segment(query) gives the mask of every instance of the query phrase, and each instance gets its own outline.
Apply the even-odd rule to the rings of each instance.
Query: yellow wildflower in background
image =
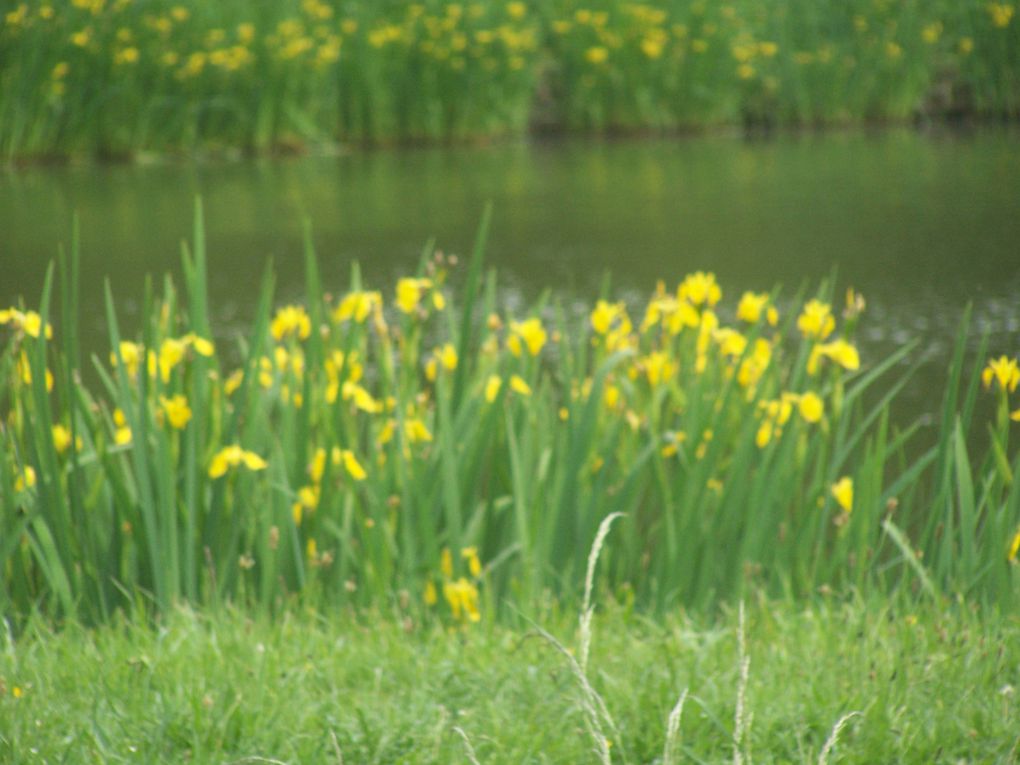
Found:
[[[810,391],[801,395],[798,401],[798,409],[802,418],[807,422],[812,423],[816,423],[820,421],[824,413],[824,404],[821,398],[815,393]]]
[[[813,375],[817,372],[819,360],[823,357],[830,359],[849,371],[856,371],[860,365],[859,353],[854,345],[842,339],[838,339],[829,343],[819,344],[813,347],[807,363],[807,370],[809,374]]]
[[[34,470],[31,466],[26,466],[17,477],[15,480],[14,488],[16,492],[21,492],[36,485],[36,474]]]
[[[482,574],[482,568],[478,554],[477,547],[470,546],[461,549],[461,557],[468,561],[469,571],[472,577],[477,578]]]
[[[352,450],[346,449],[342,450],[334,446],[331,457],[336,464],[338,456],[343,466],[348,475],[356,481],[364,481],[367,477],[367,473],[357,459]]]
[[[187,347],[193,348],[195,352],[204,357],[208,358],[213,356],[215,352],[215,345],[209,340],[193,333],[189,333],[180,339]]]
[[[399,309],[406,314],[414,312],[418,306],[425,291],[432,287],[432,280],[423,278],[400,278],[396,286],[396,302]]]
[[[854,492],[853,480],[848,476],[844,476],[831,486],[831,493],[837,503],[845,512],[849,513],[853,510]]]
[[[448,579],[451,579],[453,575],[453,561],[451,552],[448,548],[444,548],[441,552],[440,565],[440,570],[444,577]]]
[[[176,394],[170,398],[163,396],[160,397],[161,408],[172,427],[179,430],[184,428],[190,420],[192,416],[192,411],[185,396],[180,394]]]
[[[125,445],[131,442],[132,438],[132,433],[131,428],[127,425],[127,421],[123,411],[119,408],[115,408],[113,414],[113,420],[115,425],[114,440],[116,445]]]
[[[1020,528],[1019,526],[1010,544],[1007,555],[1008,562],[1013,563],[1017,563],[1017,557],[1020,552]]]
[[[338,322],[345,321],[352,318],[358,323],[363,323],[373,311],[382,309],[382,297],[379,291],[356,291],[347,294],[341,301],[332,315],[334,320]]]
[[[714,273],[698,271],[685,277],[684,281],[678,286],[677,297],[680,301],[686,301],[695,306],[706,306],[711,307],[717,304],[721,298],[722,294],[715,277]]]
[[[127,374],[132,377],[136,376],[142,356],[142,347],[135,343],[128,341],[120,341],[118,348],[119,352],[111,352],[110,356],[112,365],[116,368],[121,358],[123,360]]]
[[[677,364],[671,360],[667,354],[661,351],[655,351],[642,359],[640,363],[643,368],[649,384],[654,387],[671,379],[675,374],[677,370]]]
[[[480,622],[480,614],[478,608],[478,590],[476,586],[463,576],[454,582],[448,582],[443,585],[443,594],[451,609],[454,619],[460,621],[465,619],[471,622]]]
[[[768,305],[770,298],[769,293],[756,293],[748,291],[743,294],[738,304],[736,318],[749,323],[757,323],[760,319],[764,310],[768,322],[772,327],[778,323],[778,313],[774,307]]]
[[[502,385],[502,379],[497,375],[494,374],[489,376],[485,386],[484,396],[487,403],[492,403],[497,397]]]
[[[61,424],[57,424],[52,427],[52,436],[55,450],[58,454],[62,454],[70,447],[72,438],[70,430]],[[81,449],[82,442],[80,436],[76,440],[76,449]]]
[[[229,468],[243,466],[252,471],[260,471],[267,467],[265,460],[255,453],[242,449],[239,445],[235,444],[223,448],[213,456],[208,473],[210,478],[216,479],[226,474]]]
[[[295,335],[304,340],[310,335],[311,325],[309,316],[303,307],[298,305],[289,305],[278,309],[270,326],[270,330],[274,339],[278,341],[290,335]]]
[[[426,442],[431,442],[434,438],[423,421],[419,418],[412,418],[405,421],[404,426],[404,432],[406,437],[411,443]]]
[[[600,65],[606,62],[609,56],[609,52],[607,48],[603,46],[592,46],[585,51],[585,60],[589,63],[595,65]]]
[[[797,321],[798,328],[807,339],[816,340],[824,340],[831,334],[835,327],[835,321],[832,315],[830,305],[813,298],[805,306]]]
[[[537,356],[546,343],[548,338],[547,332],[544,328],[540,319],[536,318],[531,318],[521,322],[513,321],[510,326],[511,334],[507,341],[507,345],[515,357],[519,357],[523,354],[522,340],[528,351],[531,356]]]
[[[532,392],[531,388],[524,379],[517,375],[512,375],[509,382],[511,389],[517,393],[524,396],[530,396]]]
[[[1014,9],[1011,5],[1003,3],[993,3],[988,4],[987,8],[993,24],[996,28],[1004,28],[1009,25],[1014,14]]]
[[[456,369],[458,362],[458,356],[454,347],[451,343],[447,343],[442,346],[437,355],[440,362],[445,369],[452,371]]]
[[[1003,355],[997,359],[990,359],[982,374],[982,381],[985,387],[989,388],[994,380],[999,388],[1010,393],[1014,392],[1020,382],[1020,368],[1016,360]]]
[[[593,329],[598,335],[605,335],[609,332],[612,325],[615,320],[622,315],[624,308],[623,303],[619,303],[611,304],[604,300],[599,300],[596,305],[590,316],[590,322]]]
[[[427,606],[434,606],[438,601],[438,594],[435,585],[431,579],[426,582],[423,595],[423,600]]]
[[[526,15],[527,7],[525,3],[519,0],[515,0],[506,4],[507,15],[516,20],[522,19]]]
[[[34,311],[23,312],[13,307],[8,309],[0,310],[0,325],[11,324],[17,329],[34,338],[38,338],[42,330],[42,320],[40,315]],[[47,323],[45,327],[45,337],[50,340],[53,334],[51,325]]]

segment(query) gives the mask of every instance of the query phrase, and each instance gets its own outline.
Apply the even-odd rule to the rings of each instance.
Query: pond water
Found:
[[[594,298],[605,273],[612,273],[614,292],[640,301],[662,277],[671,286],[692,269],[712,269],[733,302],[743,289],[768,290],[780,283],[788,296],[835,273],[840,290],[851,284],[868,299],[861,340],[866,358],[874,360],[915,336],[922,338],[930,372],[939,375],[965,305],[974,303],[977,330],[989,331],[995,353],[1020,352],[1020,133],[1006,128],[964,133],[902,130],[792,135],[750,140],[735,135],[667,140],[531,142],[484,147],[363,152],[337,156],[134,166],[36,167],[0,175],[0,305],[9,305],[20,295],[36,306],[46,266],[69,237],[73,213],[80,215],[82,248],[83,338],[89,350],[107,350],[102,312],[102,283],[107,276],[129,327],[147,273],[179,272],[180,241],[189,237],[195,194],[204,197],[213,309],[221,327],[243,326],[251,317],[261,271],[271,257],[278,275],[278,301],[301,293],[302,221],[309,218],[327,285],[336,292],[345,288],[351,262],[358,259],[369,285],[391,291],[394,276],[412,272],[424,243],[432,237],[445,252],[468,252],[486,200],[495,206],[487,263],[497,266],[507,295],[525,302],[550,287],[571,298]],[[942,381],[929,379],[914,395],[919,400],[939,394]]]

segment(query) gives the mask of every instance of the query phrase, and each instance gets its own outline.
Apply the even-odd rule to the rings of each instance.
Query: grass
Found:
[[[95,629],[34,619],[17,637],[8,634],[0,651],[0,763],[46,761],[243,763],[270,762],[467,762],[469,747],[479,763],[599,762],[587,725],[583,694],[566,658],[524,621],[452,630],[396,601],[383,611],[290,610],[273,620],[234,609],[172,610],[152,625],[129,618]],[[1014,617],[978,617],[967,606],[891,608],[887,602],[849,599],[800,604],[754,599],[747,605],[744,630],[748,665],[740,746],[734,744],[740,675],[739,612],[735,609],[694,617],[676,611],[652,621],[614,603],[595,616],[588,676],[616,724],[609,751],[613,762],[663,762],[668,716],[687,689],[670,762],[1015,762],[1020,742],[1016,728],[1020,625]],[[554,638],[579,651],[576,619],[552,607],[541,618]],[[819,757],[837,722],[852,712],[829,752]]]
[[[169,611],[181,602],[209,606],[229,601],[272,613],[294,602],[375,608],[402,590],[453,624],[495,619],[509,596],[527,611],[549,594],[577,601],[592,539],[606,518],[622,513],[597,582],[619,600],[655,610],[707,607],[760,589],[775,597],[801,597],[819,591],[909,594],[937,602],[953,597],[1006,609],[1016,602],[1020,537],[1020,457],[1010,439],[1015,358],[965,371],[966,321],[961,328],[936,428],[895,425],[895,395],[914,381],[904,365],[910,346],[886,360],[860,359],[852,340],[864,303],[851,291],[839,322],[825,287],[798,311],[780,317],[769,292],[726,298],[710,273],[689,274],[674,291],[657,288],[639,314],[607,295],[584,317],[572,318],[547,298],[519,315],[500,307],[494,277],[482,275],[488,217],[463,273],[427,248],[417,276],[399,279],[391,299],[363,286],[356,267],[345,293],[326,294],[308,237],[305,302],[273,308],[271,273],[267,275],[251,330],[238,338],[216,338],[206,306],[206,256],[200,207],[192,248],[185,248],[186,302],[169,280],[143,297],[145,323],[135,340],[122,337],[113,295],[106,295],[112,354],[92,361],[103,386],[84,386],[75,335],[77,246],[61,262],[59,289],[47,278],[38,313],[14,308],[0,314],[8,336],[0,357],[3,457],[0,461],[0,606],[20,619],[37,609],[54,616],[102,622],[121,610]],[[995,421],[983,423],[974,414],[978,395],[998,398]]]
[[[805,125],[907,120],[925,115],[1015,118],[1020,112],[1020,27],[1013,4],[980,0],[921,2],[739,0],[721,4],[698,0],[509,2],[367,2],[363,0],[288,0],[256,7],[237,1],[60,0],[35,4],[10,0],[0,6],[0,152],[4,157],[123,156],[156,151],[297,149],[308,145],[462,140],[521,134],[532,128],[591,131],[677,130],[724,124]]]

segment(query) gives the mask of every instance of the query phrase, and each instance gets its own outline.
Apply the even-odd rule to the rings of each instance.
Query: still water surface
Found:
[[[789,135],[754,141],[731,137],[615,142],[578,141],[359,153],[343,156],[148,166],[33,168],[0,175],[0,305],[9,305],[19,295],[36,305],[46,265],[69,238],[73,213],[81,217],[84,340],[89,350],[106,350],[101,295],[106,276],[130,327],[146,273],[178,272],[180,242],[190,235],[194,196],[201,193],[205,204],[213,310],[221,328],[241,327],[250,319],[261,272],[271,257],[276,267],[280,301],[301,293],[302,220],[310,219],[325,279],[335,292],[344,289],[352,260],[359,260],[369,285],[390,290],[395,276],[412,272],[423,244],[432,237],[444,252],[467,253],[486,199],[495,205],[487,263],[497,266],[506,295],[525,302],[550,287],[571,298],[592,299],[608,271],[616,293],[639,301],[661,277],[672,286],[689,270],[713,269],[733,303],[743,289],[767,290],[780,283],[787,296],[836,272],[840,289],[852,284],[866,296],[869,310],[862,322],[864,354],[874,360],[913,337],[920,337],[937,375],[965,304],[974,303],[977,328],[989,331],[995,353],[1020,353],[1020,132],[985,130],[969,134],[898,131]]]

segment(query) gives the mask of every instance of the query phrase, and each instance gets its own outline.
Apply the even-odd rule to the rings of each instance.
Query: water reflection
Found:
[[[108,275],[122,311],[135,314],[145,274],[178,273],[180,242],[189,236],[194,195],[204,197],[208,232],[212,303],[221,326],[243,326],[250,316],[260,276],[270,258],[277,269],[280,300],[300,293],[302,225],[309,218],[327,283],[342,290],[352,261],[359,260],[369,284],[383,287],[413,268],[423,245],[432,236],[445,251],[467,252],[486,199],[496,206],[489,256],[514,302],[529,300],[548,286],[583,300],[596,295],[604,273],[612,272],[614,289],[634,298],[647,295],[660,277],[672,285],[687,271],[712,268],[729,294],[781,284],[786,297],[835,273],[840,288],[851,283],[867,296],[869,311],[862,325],[865,354],[875,357],[919,335],[937,367],[944,362],[963,307],[973,301],[976,329],[989,332],[996,352],[1020,352],[1020,135],[998,130],[969,135],[923,135],[909,131],[788,136],[750,142],[731,137],[625,142],[549,142],[491,147],[361,153],[337,157],[185,165],[36,168],[0,176],[0,305],[20,294],[37,303],[46,264],[68,238],[74,211],[81,218],[84,338],[93,349],[103,348],[101,282]]]

